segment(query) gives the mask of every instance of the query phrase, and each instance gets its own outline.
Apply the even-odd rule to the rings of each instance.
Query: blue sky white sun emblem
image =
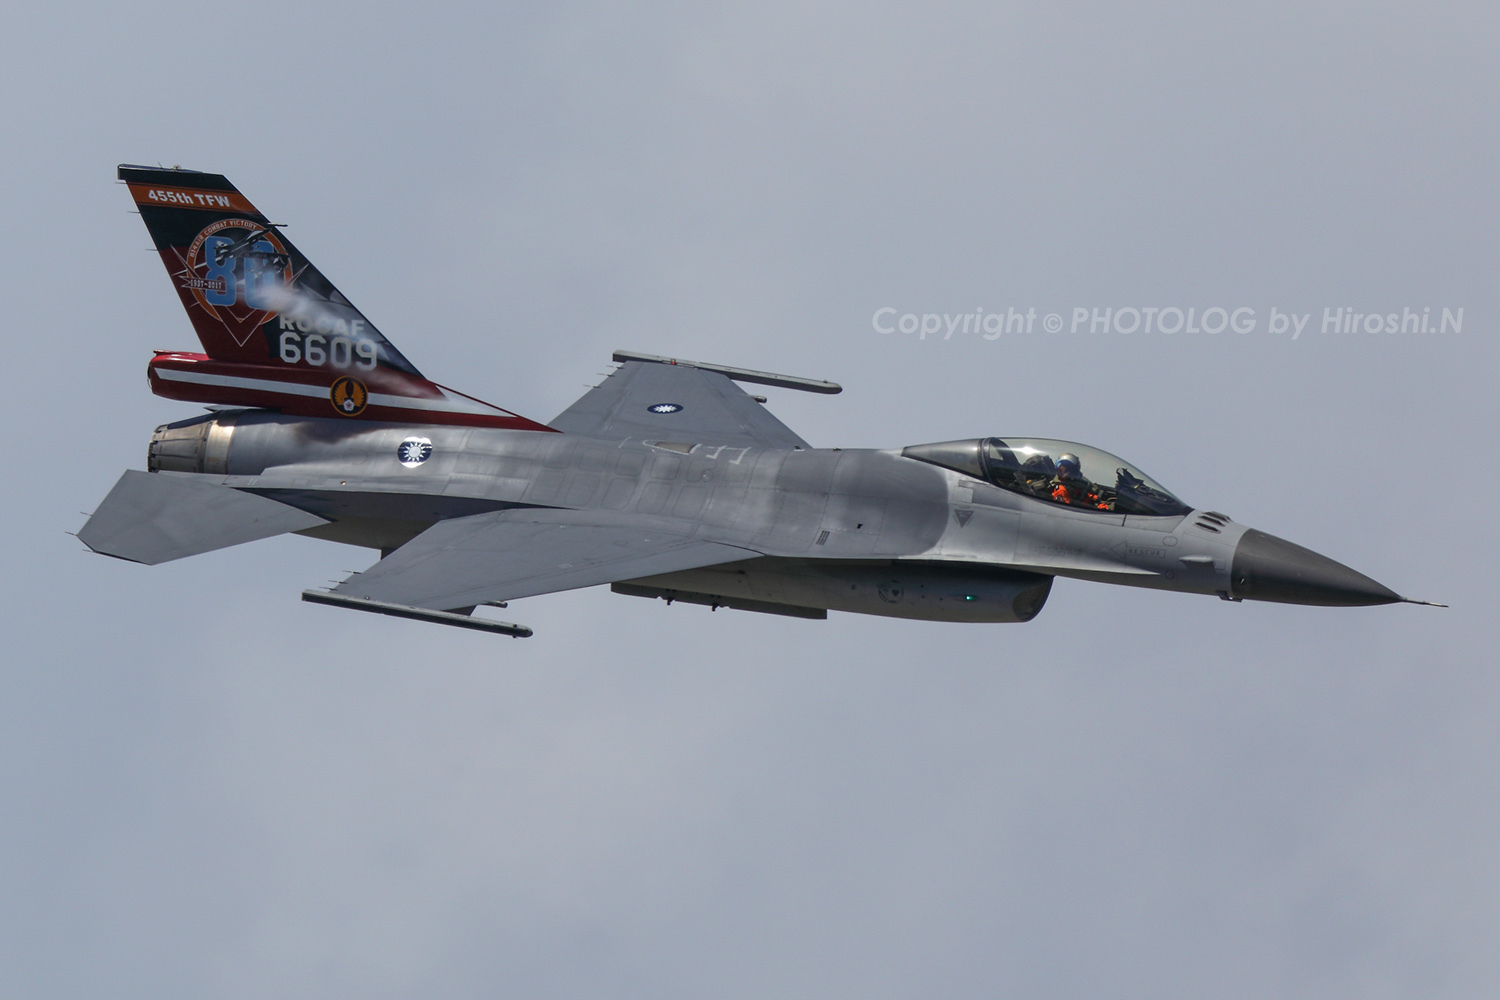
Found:
[[[681,411],[684,407],[680,404],[672,403],[657,403],[647,407],[648,411],[657,414],[669,414]]]
[[[406,438],[398,447],[397,456],[403,466],[413,468],[423,463],[431,456],[433,449],[430,439],[423,437],[413,437]]]

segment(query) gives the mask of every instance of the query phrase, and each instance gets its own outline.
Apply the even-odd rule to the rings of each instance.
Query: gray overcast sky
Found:
[[[0,746],[0,994],[22,997],[765,997],[769,996],[1474,997],[1500,992],[1500,677],[1495,668],[1496,518],[1497,19],[1494,4],[1062,4],[473,7],[437,4],[32,4],[7,12],[0,52],[7,386]],[[192,332],[112,170],[122,160],[226,172],[431,377],[542,421],[567,407],[621,347],[842,381],[840,398],[772,391],[771,408],[816,445],[885,446],[995,433],[1080,439],[1126,456],[1182,497],[1344,560],[1398,590],[1454,607],[1307,610],[1062,582],[1029,626],[938,626],[835,614],[822,624],[646,602],[593,590],[512,604],[537,637],[517,642],[299,604],[298,591],[369,564],[372,553],[288,537],[150,569],[91,556],[70,536],[125,467],[141,468],[150,429],[196,409],[150,396],[142,373],[151,348],[195,348]],[[1252,333],[1072,331],[1074,308],[1254,308]],[[1066,319],[1061,332],[921,337],[872,329],[879,308],[915,314],[1034,308]],[[1459,332],[1323,332],[1324,309],[1465,311]],[[1312,317],[1298,339],[1268,330],[1270,308]]]

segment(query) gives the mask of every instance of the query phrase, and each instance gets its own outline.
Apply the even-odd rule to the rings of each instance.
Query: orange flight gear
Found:
[[[1054,501],[1066,504],[1073,505],[1075,502],[1066,485],[1059,483],[1054,489],[1051,496]],[[1109,510],[1108,504],[1102,501],[1098,495],[1092,492],[1086,492],[1078,500],[1091,503],[1101,510]]]

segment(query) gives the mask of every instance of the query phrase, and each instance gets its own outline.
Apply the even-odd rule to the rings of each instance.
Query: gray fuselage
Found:
[[[1146,516],[1058,506],[889,450],[726,447],[686,441],[611,441],[570,434],[439,426],[360,424],[255,411],[227,411],[157,429],[151,445],[150,470],[209,474],[224,485],[273,498],[331,521],[303,534],[390,552],[440,520],[513,507],[595,509],[673,521],[695,537],[743,547],[763,555],[746,561],[616,584],[619,592],[790,613],[826,609],[935,620],[990,622],[1028,620],[1040,610],[1054,576],[1232,597],[1235,551],[1246,530],[1219,515]],[[412,437],[431,441],[430,454],[419,463],[403,463],[397,452]]]

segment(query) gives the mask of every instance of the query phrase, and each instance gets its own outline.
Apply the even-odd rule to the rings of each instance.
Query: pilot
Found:
[[[1064,453],[1058,459],[1056,465],[1057,472],[1050,496],[1053,501],[1070,505],[1095,507],[1102,510],[1108,510],[1109,506],[1097,493],[1092,483],[1082,475],[1079,459],[1071,453]]]

